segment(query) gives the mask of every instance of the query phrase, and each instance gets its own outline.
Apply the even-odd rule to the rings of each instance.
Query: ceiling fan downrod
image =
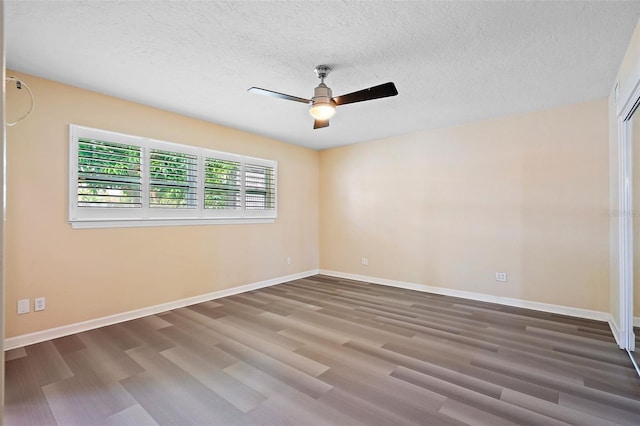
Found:
[[[324,65],[319,65],[315,67],[314,72],[316,73],[317,77],[321,79],[321,83],[324,83],[324,79],[327,77],[331,70],[330,66]]]

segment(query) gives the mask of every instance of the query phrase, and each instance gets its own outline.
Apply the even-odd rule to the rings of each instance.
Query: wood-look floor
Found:
[[[316,276],[9,351],[6,355],[5,425],[410,425],[640,425],[640,383],[626,354],[618,349],[606,324],[598,322],[322,276]]]

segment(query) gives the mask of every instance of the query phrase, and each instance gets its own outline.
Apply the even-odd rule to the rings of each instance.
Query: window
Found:
[[[271,222],[277,217],[276,177],[277,165],[275,161],[249,157],[84,127],[70,125],[70,167],[69,220],[73,228],[136,226],[250,222],[254,223]]]

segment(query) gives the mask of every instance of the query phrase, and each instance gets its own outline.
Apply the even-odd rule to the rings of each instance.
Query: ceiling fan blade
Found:
[[[341,105],[376,99],[398,95],[398,92],[393,82],[389,82],[383,84],[347,94],[332,98],[336,105]]]
[[[329,121],[328,119],[326,120],[315,120],[314,123],[314,129],[317,129],[327,127],[329,126]]]
[[[311,100],[293,96],[269,90],[256,87],[252,87],[247,90],[250,92],[262,95],[267,96],[288,100],[299,102],[307,104],[311,102]]]

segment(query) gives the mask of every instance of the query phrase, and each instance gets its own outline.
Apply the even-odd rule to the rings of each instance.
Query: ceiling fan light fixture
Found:
[[[327,101],[314,101],[310,107],[309,112],[312,117],[317,120],[327,120],[331,118],[335,113],[335,104],[331,100]]]
[[[332,99],[332,90],[322,82],[314,89],[314,95],[309,111],[311,116],[316,120],[329,120],[335,113],[335,103]],[[323,79],[326,75],[326,71],[322,74],[321,79]],[[316,72],[318,73],[318,68],[316,68]]]

